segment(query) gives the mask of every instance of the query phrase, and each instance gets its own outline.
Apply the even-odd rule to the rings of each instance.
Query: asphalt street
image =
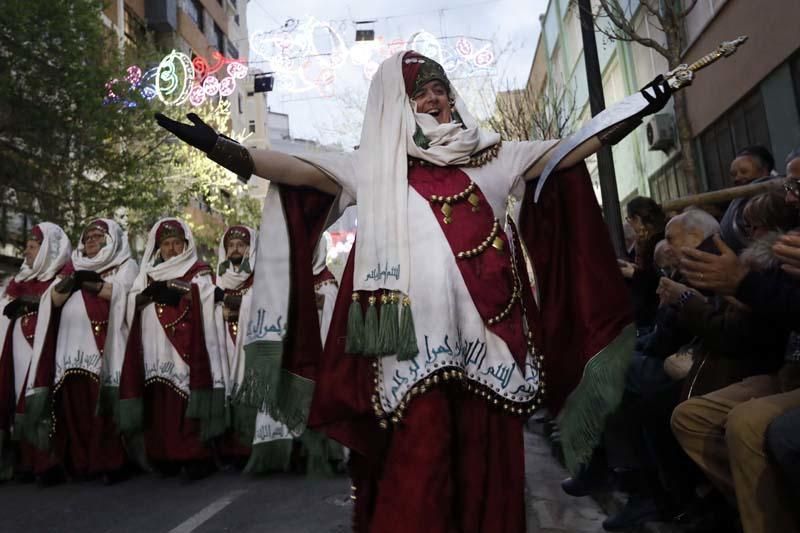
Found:
[[[344,476],[323,479],[284,474],[257,478],[245,476],[236,471],[220,471],[203,480],[188,482],[177,477],[165,478],[154,475],[140,475],[116,485],[104,486],[99,482],[75,482],[44,488],[28,483],[11,482],[0,485],[0,532],[40,533],[225,533],[349,533],[352,510],[348,479]],[[594,533],[602,531],[600,523],[606,517],[591,498],[571,498],[560,490],[560,481],[568,475],[552,456],[550,445],[537,431],[525,431],[526,490],[528,533]]]
[[[251,478],[232,471],[217,473],[203,480],[192,482],[183,481],[179,478],[163,478],[153,475],[142,475],[112,486],[104,486],[99,482],[71,483],[45,488],[33,484],[7,483],[0,486],[0,532],[102,533],[219,533],[223,532],[316,533],[347,533],[352,510],[349,498],[349,481],[344,477],[329,479],[308,479],[302,476],[276,475],[260,478]]]

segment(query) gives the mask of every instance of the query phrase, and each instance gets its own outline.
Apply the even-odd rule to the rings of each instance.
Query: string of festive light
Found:
[[[380,36],[368,41],[356,41],[349,45],[332,24],[310,17],[304,20],[289,19],[284,26],[276,30],[256,32],[250,35],[251,63],[261,63],[274,73],[279,82],[281,90],[290,93],[297,93],[315,90],[324,95],[332,94],[332,87],[337,78],[337,70],[348,65],[361,68],[364,78],[369,81],[377,70],[380,62],[399,51],[413,49],[440,62],[449,76],[467,77],[493,74],[496,59],[492,43],[464,36],[453,38],[439,38],[424,29],[414,33],[407,39],[388,40]]]
[[[162,59],[157,66],[144,71],[137,65],[129,66],[123,79],[113,79],[106,83],[106,96],[103,103],[109,104],[114,103],[129,107],[136,106],[136,101],[125,96],[137,91],[146,100],[151,100],[156,97],[165,104],[171,106],[179,106],[188,101],[192,106],[200,106],[209,98],[230,96],[235,90],[237,81],[246,78],[249,67],[242,61],[225,57],[217,51],[212,53],[212,65],[203,56],[196,56],[192,59],[184,53],[173,50]],[[215,75],[224,68],[227,76],[219,78]]]

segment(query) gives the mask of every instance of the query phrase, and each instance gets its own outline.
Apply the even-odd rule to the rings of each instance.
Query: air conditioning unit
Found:
[[[646,126],[646,134],[648,146],[650,151],[661,151],[666,152],[675,146],[675,130],[674,119],[672,115],[668,113],[660,113],[651,117]]]

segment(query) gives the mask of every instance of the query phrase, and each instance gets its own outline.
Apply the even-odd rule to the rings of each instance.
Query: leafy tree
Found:
[[[22,214],[31,222],[49,220],[61,225],[74,240],[88,221],[98,216],[115,217],[126,225],[132,237],[142,236],[160,216],[180,215],[190,203],[202,200],[212,213],[190,219],[205,250],[214,250],[223,225],[237,222],[258,224],[258,203],[243,196],[244,187],[234,176],[157,127],[151,116],[164,108],[157,98],[148,97],[124,82],[108,83],[124,77],[127,65],[157,66],[159,53],[148,40],[120,51],[116,35],[101,23],[101,3],[94,0],[6,0],[0,13],[0,85],[0,200],[3,208],[0,223],[0,242],[18,244],[24,239],[26,228],[16,231]],[[229,134],[229,103],[212,105],[217,115],[216,128]],[[170,109],[169,114],[184,114],[186,109]],[[197,111],[204,116],[212,113],[210,108]],[[110,89],[118,98],[108,98]]]
[[[683,53],[687,45],[685,27],[685,21],[697,4],[697,0],[676,1],[650,0],[597,0],[598,6],[593,14],[596,29],[610,39],[637,43],[653,50],[666,59],[670,70],[674,69],[682,63]],[[700,185],[696,170],[695,153],[688,117],[688,111],[685,92],[679,91],[674,94],[675,116],[679,142],[681,150],[681,169],[686,179],[690,192],[700,192]],[[661,36],[652,36],[638,24],[638,15],[648,18],[647,21]]]

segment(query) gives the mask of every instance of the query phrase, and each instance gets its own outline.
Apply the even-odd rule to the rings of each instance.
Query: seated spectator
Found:
[[[619,263],[623,276],[628,279],[634,308],[634,317],[639,335],[648,332],[652,327],[658,302],[655,294],[655,290],[658,283],[658,271],[653,261],[654,247],[664,237],[665,216],[660,206],[652,198],[642,197],[636,197],[629,202],[626,207],[627,212],[626,221],[635,232],[634,251],[632,263],[621,259]]]
[[[659,270],[661,275],[671,278],[677,274],[679,262],[673,249],[665,239],[663,239],[657,243],[654,252],[654,263]]]
[[[774,159],[770,151],[762,146],[755,145],[740,150],[731,164],[730,173],[734,185],[739,186],[765,181],[772,178],[771,174],[775,167]],[[747,202],[747,198],[740,198],[732,201],[721,220],[721,236],[728,246],[737,254],[748,244],[748,237],[744,226],[743,209]]]
[[[767,459],[765,437],[768,426],[777,418],[800,407],[800,389],[788,390],[777,370],[782,361],[773,354],[752,354],[771,368],[770,372],[748,378],[743,381],[701,397],[691,399],[676,408],[672,420],[673,431],[684,449],[722,492],[737,504],[745,533],[800,531],[794,513],[794,507],[778,472]],[[721,253],[717,255],[696,250],[683,250],[684,257],[681,264],[687,278],[695,287],[733,296],[760,315],[787,329],[795,328],[800,318],[800,281],[787,275],[800,273],[800,235],[790,233],[779,238],[772,250],[782,264],[781,270],[756,271],[744,262],[717,236],[715,242]],[[800,207],[797,183],[800,179],[800,153],[794,152],[787,161],[786,203]],[[788,352],[792,358],[797,335],[793,333]],[[779,441],[775,435],[771,442]]]

